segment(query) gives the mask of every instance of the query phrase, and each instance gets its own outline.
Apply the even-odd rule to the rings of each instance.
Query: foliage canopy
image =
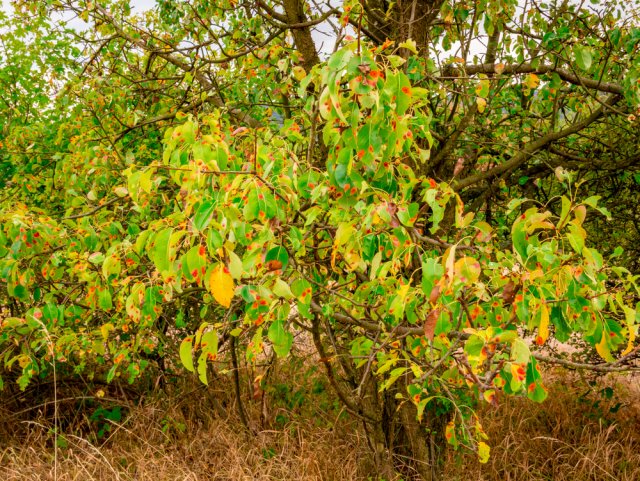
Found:
[[[52,1],[14,1],[14,16],[2,18],[0,149],[0,294],[4,307],[0,344],[5,375],[23,387],[53,371],[134,380],[177,359],[206,384],[208,370],[224,368],[239,348],[251,364],[272,353],[285,359],[301,333],[308,333],[344,406],[368,425],[375,450],[404,449],[420,461],[433,458],[434,431],[454,446],[472,448],[485,462],[490,448],[472,409],[476,401],[496,403],[501,395],[524,395],[540,403],[547,396],[539,367],[540,361],[605,371],[632,369],[637,356],[638,286],[637,282],[640,84],[638,9],[627,2],[548,2],[415,0],[406,4],[347,0],[337,8],[303,1],[159,0],[154,9],[136,14],[125,0]],[[580,363],[555,357],[547,345],[553,340],[585,343],[595,351]],[[84,27],[71,29],[62,19],[75,15]],[[321,32],[336,46],[317,50]],[[437,474],[418,462],[416,469],[427,479]],[[389,420],[397,418],[399,429],[388,433]]]

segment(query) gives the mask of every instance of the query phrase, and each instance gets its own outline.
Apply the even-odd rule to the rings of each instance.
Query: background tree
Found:
[[[340,7],[294,0],[267,2],[159,0],[155,9],[135,15],[126,1],[13,2],[17,11],[2,35],[12,42],[1,74],[22,85],[5,104],[1,158],[5,188],[0,235],[0,277],[8,311],[0,335],[7,376],[21,387],[52,372],[134,380],[150,369],[170,369],[176,356],[206,384],[209,366],[255,362],[269,352],[286,359],[296,332],[308,332],[334,389],[348,411],[363,421],[381,475],[390,478],[396,471],[435,480],[444,443],[473,450],[486,461],[490,447],[473,411],[477,401],[495,403],[503,393],[545,400],[540,361],[605,372],[637,369],[637,218],[639,69],[637,8],[624,4],[521,3],[502,0],[467,2],[346,2]],[[581,361],[564,359],[545,344],[550,339],[583,341],[595,351]],[[84,22],[82,29],[65,29],[61,19],[75,16]],[[334,46],[317,48],[323,31]],[[237,404],[244,419],[239,383]]]

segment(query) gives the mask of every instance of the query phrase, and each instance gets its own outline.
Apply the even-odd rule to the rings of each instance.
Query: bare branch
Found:
[[[605,113],[605,106],[614,105],[621,99],[618,95],[611,95],[605,102],[588,117],[581,121],[575,123],[563,130],[547,134],[532,142],[525,146],[522,150],[507,161],[489,170],[471,175],[461,180],[454,184],[454,190],[459,191],[483,180],[491,178],[516,168],[528,161],[535,153],[553,142],[578,132],[584,129],[600,118]]]
[[[603,82],[596,80],[579,76],[568,70],[550,65],[545,65],[533,66],[531,63],[506,65],[502,69],[498,64],[488,63],[476,65],[467,65],[463,67],[467,75],[486,74],[499,74],[504,75],[537,73],[538,74],[544,74],[550,72],[554,72],[558,74],[561,79],[573,84],[613,94],[624,95],[624,90],[621,85],[611,82]]]

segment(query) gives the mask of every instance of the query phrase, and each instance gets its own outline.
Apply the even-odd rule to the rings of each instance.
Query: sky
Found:
[[[314,29],[312,33],[321,57],[329,56],[334,46],[335,35],[329,25],[325,22]],[[157,4],[156,0],[130,0],[130,4],[134,13],[141,13],[152,8]],[[85,30],[86,26],[85,22],[78,18],[67,18],[70,27],[80,31]],[[0,0],[0,9],[6,12],[11,12],[10,0]],[[476,41],[471,50],[472,55],[483,52],[485,47]],[[458,46],[456,44],[448,54],[453,54]],[[527,0],[519,0],[520,5],[526,4]],[[327,4],[336,3],[332,0],[323,3]],[[579,0],[569,0],[572,2]],[[635,3],[635,0],[630,3]]]
[[[156,0],[130,0],[130,6],[134,12],[139,13],[152,8],[156,5]],[[11,12],[11,0],[0,0],[1,10],[5,12]],[[79,19],[71,19],[70,26],[77,28],[81,30],[84,28],[84,22]]]
[[[321,54],[327,54],[331,52],[333,45],[334,36],[328,25],[319,25],[320,28],[316,27],[313,32],[314,39],[319,48]],[[156,6],[156,0],[130,0],[130,5],[132,9],[133,13],[141,13]],[[79,31],[86,29],[86,23],[78,18],[68,17],[69,26]],[[11,12],[10,0],[0,0],[0,10],[7,12]],[[330,5],[334,1],[327,1],[326,4]]]
[[[137,11],[141,11],[152,8],[156,4],[156,0],[130,0],[130,5]],[[1,0],[2,4],[2,10],[6,11],[10,11],[10,0]]]

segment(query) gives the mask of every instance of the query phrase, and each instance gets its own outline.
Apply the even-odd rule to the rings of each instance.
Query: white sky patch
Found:
[[[130,5],[132,9],[136,13],[141,13],[148,10],[153,9],[156,5],[156,0],[131,0]]]

